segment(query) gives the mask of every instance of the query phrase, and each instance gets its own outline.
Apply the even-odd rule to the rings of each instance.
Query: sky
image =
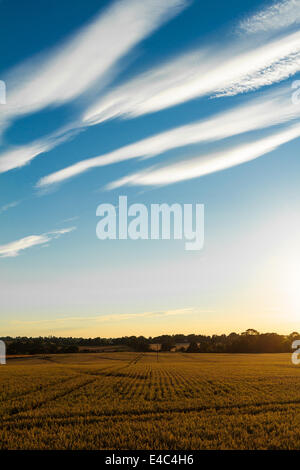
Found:
[[[286,334],[299,329],[300,297],[299,141],[300,133],[300,0],[265,1],[255,0],[202,1],[192,0],[86,0],[82,2],[43,0],[1,0],[0,5],[0,80],[6,84],[6,103],[0,105],[0,336],[61,336],[106,337],[186,333],[212,334],[238,332],[249,328]],[[129,203],[205,204],[205,243],[201,251],[185,251],[183,240],[99,240],[96,235],[96,209],[101,202],[117,206],[120,195],[126,195]]]

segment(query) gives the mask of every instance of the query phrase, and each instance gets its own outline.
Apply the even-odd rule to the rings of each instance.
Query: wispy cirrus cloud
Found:
[[[44,152],[51,150],[51,145],[46,139],[23,146],[17,146],[11,147],[1,154],[0,155],[0,173],[3,173],[13,169],[21,167],[27,164],[36,157]]]
[[[288,34],[258,46],[256,42],[237,41],[222,49],[213,47],[190,51],[127,82],[107,94],[85,112],[81,121],[73,125],[77,132],[80,127],[97,124],[113,117],[135,117],[164,109],[207,94],[220,97],[242,93],[279,82],[300,71],[300,32]],[[22,112],[67,101],[78,97],[96,83],[101,87],[101,78],[114,74],[119,59],[144,37],[188,4],[183,0],[167,0],[162,7],[157,0],[142,2],[135,0],[120,0],[64,44],[61,50],[51,53],[33,80],[24,80],[25,86],[19,84],[12,93],[12,109]],[[220,123],[221,118],[176,129],[131,145],[108,154],[82,161],[40,180],[38,186],[44,186],[68,179],[91,168],[145,155],[152,156],[173,148],[207,140],[218,139],[281,122],[286,119],[280,110],[261,109],[249,108],[249,120],[243,112],[224,115],[224,119],[232,119],[231,124]],[[0,173],[24,165],[40,154],[49,151],[67,137],[63,131],[51,138],[46,138],[23,147],[9,149],[0,156]],[[275,4],[273,10],[263,10],[259,15],[267,30],[270,17],[282,12],[284,7],[286,19],[277,29],[284,27],[294,11],[292,3],[287,1]],[[115,44],[109,36],[121,20],[134,26],[129,36]],[[110,48],[93,67],[84,67],[85,63],[94,63],[96,52],[95,43],[105,36]],[[36,71],[35,62],[30,62],[25,69],[25,77]],[[49,88],[47,82],[50,75],[57,76]],[[257,14],[247,20],[255,25],[257,21]],[[31,98],[33,90],[38,90],[38,95]],[[70,81],[69,71],[75,79]],[[68,67],[62,66],[66,59]],[[252,111],[258,113],[256,119]],[[61,70],[56,74],[56,67]],[[80,79],[76,78],[76,70]]]
[[[164,2],[157,0],[117,0],[110,6],[58,47],[53,50],[27,62],[10,71],[5,78],[10,90],[9,97],[5,112],[12,115],[32,112],[50,106],[61,104],[74,99],[86,92],[89,88],[97,83],[100,89],[115,72],[118,61],[123,57],[135,46],[166,21],[180,12],[187,4],[187,0],[164,0]]]
[[[13,321],[14,324],[22,324],[31,325],[49,323],[58,324],[71,322],[85,322],[110,323],[122,321],[127,321],[132,319],[145,318],[151,318],[172,316],[179,315],[186,315],[195,313],[200,312],[210,313],[211,311],[204,310],[199,310],[190,306],[185,308],[159,311],[153,311],[137,313],[119,314],[101,315],[93,316],[69,317],[59,318],[47,320],[40,320],[18,321]]]
[[[1,207],[0,208],[0,214],[1,214],[9,210],[10,209],[15,207],[20,204],[21,201],[13,201],[9,203],[4,205]]]
[[[94,93],[99,93],[119,71],[119,61],[127,55],[136,45],[164,23],[176,15],[189,4],[187,0],[166,0],[162,2],[158,0],[117,0],[110,6],[58,47],[28,61],[7,72],[5,79],[9,93],[6,106],[1,110],[0,125],[0,135],[17,117],[36,112],[48,107],[53,107],[75,100],[93,89]],[[80,121],[76,121],[65,129],[61,129],[55,135],[19,148],[8,149],[5,154],[0,155],[0,171],[4,172],[24,165],[42,153],[50,150],[64,139],[70,137],[63,135],[69,130],[75,130],[81,127]]]
[[[15,257],[19,255],[21,251],[25,250],[32,247],[39,245],[45,245],[54,239],[56,239],[63,235],[74,231],[77,227],[71,227],[49,232],[45,233],[41,235],[31,235],[15,241],[8,243],[4,245],[0,245],[0,258]]]
[[[149,186],[166,185],[196,178],[232,167],[255,159],[275,150],[282,145],[295,139],[300,137],[300,125],[298,124],[259,140],[252,141],[223,151],[214,153],[168,165],[135,173],[110,183],[106,189],[114,189],[125,185],[140,186]]]
[[[82,173],[92,168],[105,166],[127,160],[142,157],[153,157],[167,151],[177,148],[200,143],[220,140],[247,132],[261,129],[284,123],[300,117],[300,107],[293,105],[290,95],[290,89],[285,87],[275,92],[267,93],[260,97],[210,118],[169,130],[118,149],[110,153],[87,159],[44,177],[38,183],[38,187],[43,187],[62,182]]]
[[[271,33],[300,23],[300,0],[283,0],[272,4],[271,6],[261,9],[254,14],[240,22],[239,26],[239,30],[244,33],[257,34],[255,33],[266,32]]]
[[[266,42],[262,45],[258,44],[256,38],[253,42],[240,39],[222,48],[219,43],[215,46],[191,51],[156,67],[124,83],[101,98],[87,110],[83,117],[83,121],[87,124],[93,125],[116,117],[131,118],[159,111],[206,95],[217,96],[215,97],[234,95],[247,92],[282,81],[300,71],[300,32],[295,32]]]
[[[49,135],[25,145],[15,146],[9,146],[4,152],[0,154],[0,173],[4,173],[24,166],[30,163],[34,159],[42,154],[50,151],[57,146],[73,137],[79,130],[79,129],[70,125],[66,125]]]
[[[200,49],[188,52],[132,79],[105,95],[84,112],[82,120],[73,124],[75,132],[86,126],[98,124],[108,119],[117,117],[130,118],[157,111],[206,95],[222,96],[235,95],[279,82],[300,71],[300,32],[295,32],[259,45],[254,41],[236,41],[221,50],[220,46]],[[25,87],[19,84],[12,93],[12,109],[22,112],[67,101],[78,97],[96,83],[99,89],[103,85],[101,77],[107,77],[115,74],[119,59],[138,42],[156,28],[187,5],[185,0],[168,0],[162,5],[156,0],[141,2],[137,0],[123,0],[113,4],[110,8],[63,45],[60,51],[51,53],[33,80],[25,80]],[[10,149],[0,157],[0,173],[24,165],[43,152],[47,152],[62,141],[63,131],[54,138],[42,140],[23,147]],[[115,154],[105,155],[102,163],[94,159],[76,164],[56,174],[63,180],[94,166],[101,166],[111,159],[118,158]],[[122,36],[116,45],[109,35],[114,34],[119,21],[134,25],[133,31],[127,38]],[[109,45],[102,58],[101,52],[96,52],[95,44],[105,37],[104,43]],[[36,71],[33,61],[25,69],[25,77]],[[265,14],[265,27],[268,28],[270,13],[267,8]],[[126,149],[133,153],[133,159],[139,151],[136,146]],[[282,12],[281,2],[273,12]],[[49,76],[57,77],[48,87]],[[291,6],[285,9],[287,17],[292,11]],[[41,179],[41,185],[47,185],[50,180]],[[247,21],[257,21],[255,15]],[[20,68],[23,78],[24,66]],[[34,95],[34,90],[38,90],[38,95]]]

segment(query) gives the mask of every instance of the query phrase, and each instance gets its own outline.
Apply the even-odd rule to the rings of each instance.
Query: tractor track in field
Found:
[[[40,386],[33,390],[25,392],[25,393],[13,398],[13,399],[18,400],[19,398],[23,398],[32,394],[36,392],[43,391],[48,391],[53,387],[68,382],[77,378],[83,375],[90,376],[94,377],[94,378],[76,386],[68,390],[63,391],[59,393],[54,393],[54,395],[44,400],[39,401],[33,405],[26,407],[20,409],[19,407],[13,407],[6,412],[10,416],[15,416],[28,411],[32,411],[58,399],[62,398],[88,385],[97,381],[99,377],[131,378],[130,374],[124,373],[121,371],[131,365],[135,364],[144,356],[139,354],[134,360],[123,366],[115,369],[106,368],[100,372],[98,371],[83,371],[80,369],[71,367],[70,369],[77,373],[75,375],[69,378],[49,385],[45,387],[40,387]]]
[[[137,364],[144,356],[144,354],[142,353],[140,354],[130,361],[127,365],[128,366]]]
[[[79,384],[71,389],[58,393],[54,394],[54,396],[47,398],[36,403],[30,406],[22,408],[22,409],[17,408],[13,408],[7,413],[11,416],[15,416],[18,415],[23,412],[32,411],[37,409],[60,398],[62,398],[96,381],[98,379],[94,379],[85,382],[81,384]]]
[[[3,401],[4,402],[15,400],[17,400],[21,398],[28,397],[32,394],[37,392],[48,391],[52,388],[59,385],[69,382],[81,376],[112,376],[114,375],[110,369],[111,368],[107,368],[103,369],[103,372],[94,372],[84,371],[78,368],[71,367],[67,370],[74,371],[74,375],[67,378],[43,385],[38,385],[34,388],[23,392],[19,394],[7,396]],[[108,373],[104,372],[104,371],[110,370]],[[57,362],[55,362],[60,365],[62,363]]]
[[[60,415],[51,415],[51,419],[64,424],[63,421],[67,421],[66,424],[76,421],[81,418],[83,419],[85,423],[91,423],[109,419],[113,419],[118,420],[129,417],[133,419],[141,420],[154,419],[163,419],[165,415],[179,414],[198,413],[210,411],[214,413],[219,412],[229,413],[236,409],[243,414],[255,415],[268,412],[276,412],[280,411],[279,407],[284,411],[284,407],[292,405],[300,406],[300,400],[295,401],[277,402],[266,403],[242,404],[223,406],[202,406],[186,408],[181,408],[179,407],[167,409],[145,410],[126,410],[122,412],[89,412],[88,414],[80,413],[73,414],[67,417]],[[44,421],[45,417],[43,416],[21,416],[17,424],[14,417],[4,418],[0,425],[0,429],[5,427],[5,425],[13,424],[14,427],[19,425],[22,429],[25,423],[33,423],[35,419],[37,422]],[[264,409],[260,409],[263,405]]]
[[[74,376],[51,383],[43,385],[39,385],[32,389],[23,392],[19,394],[7,396],[3,401],[4,402],[15,400],[29,396],[33,393],[41,391],[46,391],[50,389],[52,387],[66,383],[74,379],[76,377],[74,374]]]

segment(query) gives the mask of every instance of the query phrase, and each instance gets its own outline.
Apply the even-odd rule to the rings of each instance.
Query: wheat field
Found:
[[[300,449],[300,368],[291,364],[290,354],[263,355],[160,353],[157,358],[154,353],[141,354],[128,352],[116,353],[58,355],[9,359],[6,366],[0,366],[0,449],[150,449],[154,450],[223,449]]]

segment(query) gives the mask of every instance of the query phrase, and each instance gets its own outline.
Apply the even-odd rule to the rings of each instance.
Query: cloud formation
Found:
[[[41,141],[22,146],[8,148],[4,153],[0,154],[0,174],[16,168],[21,167],[28,163],[33,159],[42,153],[50,150],[51,146],[45,139],[45,141]]]
[[[118,0],[113,3],[89,23],[58,47],[26,62],[9,71],[5,77],[9,93],[6,106],[1,110],[0,125],[0,135],[7,129],[12,121],[20,116],[36,112],[48,107],[57,106],[72,101],[93,89],[97,93],[117,74],[119,61],[131,51],[136,45],[164,23],[176,15],[187,6],[187,0],[166,0],[162,2],[158,0]],[[4,172],[24,165],[42,153],[50,150],[71,135],[63,136],[66,131],[81,128],[80,122],[76,122],[52,136],[19,148],[8,149],[5,154],[0,156],[0,172]]]
[[[50,135],[32,142],[30,144],[19,146],[9,146],[4,152],[0,154],[0,173],[2,173],[25,166],[38,156],[46,152],[48,152],[60,144],[68,140],[80,130],[71,125],[66,125]]]
[[[239,94],[247,92],[282,81],[300,71],[300,31],[267,42],[262,45],[252,42],[240,40],[221,48],[219,43],[213,47],[191,51],[156,67],[122,84],[100,99],[88,109],[83,117],[83,121],[87,124],[93,125],[116,117],[131,118],[158,111],[207,95],[219,97]]]
[[[221,113],[206,120],[203,120],[169,130],[118,149],[112,152],[81,161],[73,165],[44,177],[38,183],[38,187],[43,187],[62,182],[88,170],[92,168],[104,166],[139,157],[153,157],[167,151],[184,146],[219,140],[247,132],[261,129],[284,123],[300,117],[300,107],[293,105],[290,94],[290,89],[284,88],[255,99],[237,107]]]
[[[117,0],[88,24],[58,47],[43,56],[31,60],[11,71],[5,79],[6,83],[11,84],[8,103],[5,109],[8,113],[17,114],[29,113],[52,105],[65,103],[78,97],[96,83],[101,87],[115,70],[118,61],[123,57],[135,46],[157,28],[181,11],[187,4],[185,0],[142,0]]]
[[[37,245],[45,245],[54,239],[58,239],[61,235],[72,232],[76,227],[67,228],[50,232],[40,235],[31,235],[4,245],[0,245],[0,258],[15,257],[19,255],[21,251],[22,251]]]
[[[4,213],[5,212],[11,208],[13,208],[20,204],[21,201],[13,201],[13,202],[6,204],[1,207],[0,208],[0,214]]]
[[[252,34],[263,32],[274,32],[300,23],[300,0],[282,0],[284,1],[277,2],[270,6],[259,11],[255,14],[241,22],[239,26],[240,31]]]
[[[300,125],[298,124],[259,140],[257,140],[222,151],[191,159],[165,166],[136,173],[125,177],[113,182],[106,187],[109,189],[114,189],[125,185],[140,186],[149,186],[166,185],[192,179],[229,168],[253,160],[266,154],[274,150],[284,144],[299,137],[300,137]]]
[[[242,40],[234,41],[221,49],[219,45],[190,51],[126,82],[105,95],[84,112],[82,120],[70,125],[76,131],[86,126],[98,124],[108,119],[119,117],[130,118],[157,111],[206,95],[221,96],[235,95],[276,83],[289,77],[300,70],[300,32],[294,32],[258,45],[256,41]],[[97,84],[97,91],[117,73],[119,60],[139,42],[166,21],[180,12],[189,3],[185,0],[166,0],[163,4],[157,0],[118,0],[58,48],[38,60],[32,60],[11,73],[14,82],[6,112],[13,115],[31,112],[50,105],[57,105],[77,98]],[[8,149],[0,158],[0,173],[25,165],[42,153],[48,151],[69,137],[64,128],[54,136],[21,147]],[[300,0],[289,0],[274,5],[247,19],[248,29],[241,25],[243,32],[251,31],[250,25],[264,25],[264,29],[271,31],[276,22],[278,31],[296,19],[297,4]],[[64,180],[95,166],[101,166],[109,162],[118,161],[118,151],[105,156],[102,162],[92,159],[80,162],[56,174],[57,180]],[[126,158],[126,152],[132,152],[132,159],[142,152],[136,144],[122,150],[121,160]],[[181,130],[187,133],[186,142],[190,140],[189,132],[199,132],[206,129],[198,129],[191,126],[190,130],[187,126]],[[41,186],[53,183],[47,177],[38,182]],[[141,145],[157,145],[147,138]],[[50,76],[57,79],[48,81]],[[253,122],[250,117],[249,129]],[[243,131],[236,130],[232,135]]]
[[[108,322],[110,323],[129,320],[133,319],[144,318],[162,317],[180,315],[190,314],[199,312],[200,311],[194,308],[188,307],[184,308],[170,310],[158,311],[154,311],[138,313],[118,314],[102,315],[87,317],[70,317],[60,318],[49,320],[43,320],[21,321],[13,321],[14,324],[31,324],[29,325],[48,323],[67,323],[71,321],[74,322],[78,321],[81,322],[94,321],[98,323],[104,323]],[[205,311],[206,313],[209,311]]]
[[[190,51],[166,62],[124,83],[94,103],[84,114],[81,122],[72,123],[76,133],[80,127],[98,124],[108,119],[119,117],[130,118],[161,110],[206,95],[218,97],[239,94],[279,82],[300,71],[300,31],[287,33],[258,45],[256,40],[236,40],[221,49],[219,45]],[[117,73],[117,64],[135,45],[166,21],[181,11],[189,3],[184,0],[166,0],[163,4],[157,0],[118,0],[61,46],[38,60],[32,60],[12,72],[17,86],[12,88],[7,114],[13,115],[35,111],[50,105],[57,105],[74,99],[91,89],[97,83],[98,90]],[[217,140],[282,123],[299,116],[298,110],[289,102],[287,97],[277,96],[260,102],[256,100],[246,106],[229,111],[210,119],[171,130],[116,150],[107,154],[84,160],[40,179],[37,186],[43,187],[64,181],[89,169],[133,158],[154,156],[172,149],[198,143]],[[263,10],[244,21],[240,26],[244,33],[261,30],[277,32],[298,21],[297,11],[299,0],[286,0]],[[0,173],[25,165],[38,155],[48,151],[70,136],[64,128],[54,135],[22,147],[10,148],[0,156]],[[55,80],[48,81],[50,76],[56,76]]]

